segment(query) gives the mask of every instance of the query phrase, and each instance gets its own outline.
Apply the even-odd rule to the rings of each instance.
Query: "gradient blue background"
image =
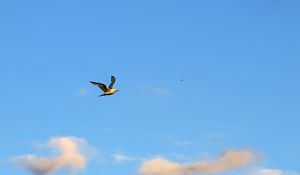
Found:
[[[53,136],[73,136],[85,138],[89,143],[98,149],[103,160],[98,159],[91,162],[86,170],[79,173],[84,175],[99,174],[113,175],[118,174],[136,174],[140,163],[113,164],[108,159],[117,152],[134,156],[149,157],[156,155],[164,155],[172,160],[176,160],[176,155],[184,155],[193,160],[206,153],[216,155],[227,148],[239,149],[248,148],[261,152],[265,157],[262,166],[300,172],[300,126],[300,51],[300,1],[296,0],[245,0],[175,1],[167,0],[137,1],[129,0],[101,1],[91,0],[87,1],[71,0],[33,1],[1,0],[0,5],[0,79],[1,83],[0,100],[0,136],[1,140],[0,159],[1,174],[11,174],[18,175],[29,173],[15,167],[8,160],[13,156],[37,152],[34,143],[43,142]],[[117,77],[116,88],[120,89],[119,93],[113,96],[101,98],[96,97],[102,92],[88,83],[89,79],[109,83],[111,74]],[[154,89],[163,93],[156,93]]]

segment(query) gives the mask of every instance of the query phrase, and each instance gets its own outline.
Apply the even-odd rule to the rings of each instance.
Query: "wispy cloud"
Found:
[[[264,168],[257,170],[250,174],[253,175],[300,175],[299,173],[289,171],[285,171],[280,169],[271,169]]]
[[[50,156],[38,156],[31,154],[20,156],[14,157],[13,160],[16,164],[25,168],[29,171],[36,175],[47,175],[64,168],[70,172],[75,173],[85,168],[86,167],[88,156],[95,150],[90,146],[89,146],[85,140],[80,138],[72,137],[55,137],[51,138],[45,146],[46,146],[57,154]]]
[[[156,86],[141,86],[141,89],[153,95],[158,96],[169,96],[171,95],[171,91],[165,88],[160,87]]]
[[[167,96],[171,94],[171,92],[169,90],[157,87],[152,87],[147,89],[149,90],[149,91],[156,95],[161,96]]]
[[[137,157],[129,156],[122,154],[114,154],[113,157],[114,157],[114,161],[117,163],[119,163],[131,161],[140,161],[144,159]]]
[[[237,151],[231,150],[227,150],[226,152],[214,161],[208,162],[210,161],[201,161],[193,163],[181,164],[170,161],[162,157],[158,157],[145,161],[141,166],[139,171],[141,175],[191,175],[195,173],[217,173],[232,169],[239,168],[249,165],[253,163],[258,160],[259,156],[254,152],[249,150]]]
[[[89,88],[84,87],[80,87],[77,91],[77,95],[81,97],[85,97],[89,94],[88,89]]]

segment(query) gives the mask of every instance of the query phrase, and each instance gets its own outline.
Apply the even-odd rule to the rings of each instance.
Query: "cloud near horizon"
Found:
[[[250,165],[255,162],[259,159],[258,155],[252,151],[246,150],[241,151],[227,150],[226,152],[215,160],[210,162],[206,161],[201,161],[194,163],[181,164],[170,161],[162,157],[158,157],[145,161],[139,169],[139,173],[142,175],[191,175],[195,173],[217,173],[232,169],[241,168]]]
[[[55,137],[50,139],[46,146],[51,149],[55,152],[57,152],[57,155],[40,157],[32,154],[20,156],[16,157],[13,159],[16,164],[26,169],[35,175],[48,175],[54,172],[64,168],[70,172],[75,173],[85,168],[87,163],[88,156],[86,151],[91,148],[84,139],[73,137]]]

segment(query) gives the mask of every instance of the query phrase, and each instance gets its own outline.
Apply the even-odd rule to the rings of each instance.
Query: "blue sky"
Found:
[[[33,153],[38,155],[44,152],[35,147],[37,142],[45,142],[51,137],[72,136],[84,139],[97,150],[98,154],[91,159],[85,170],[77,173],[82,175],[101,174],[111,175],[120,174],[137,174],[141,162],[135,161],[116,163],[113,155],[120,154],[136,158],[148,159],[159,154],[175,162],[190,162],[208,157],[216,157],[221,152],[227,149],[250,149],[263,154],[263,159],[254,166],[287,171],[299,172],[300,152],[299,128],[300,118],[299,102],[300,96],[300,41],[300,14],[299,10],[300,2],[296,0],[262,0],[245,1],[241,0],[181,1],[81,1],[77,0],[51,1],[0,1],[0,17],[1,21],[0,36],[0,78],[1,82],[0,101],[0,136],[1,140],[0,159],[0,167],[2,174],[31,174],[10,162],[11,157]],[[116,86],[120,91],[113,96],[98,98],[100,92],[95,86],[88,84],[90,80],[110,83],[110,75],[115,75],[117,79]]]

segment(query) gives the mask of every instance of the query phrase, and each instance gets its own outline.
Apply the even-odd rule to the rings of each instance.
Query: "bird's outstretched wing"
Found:
[[[111,76],[111,82],[109,86],[110,89],[112,89],[114,84],[115,84],[116,78],[113,76]]]
[[[98,86],[101,90],[105,92],[108,91],[108,87],[106,85],[102,83],[90,81],[90,83],[91,83]]]

